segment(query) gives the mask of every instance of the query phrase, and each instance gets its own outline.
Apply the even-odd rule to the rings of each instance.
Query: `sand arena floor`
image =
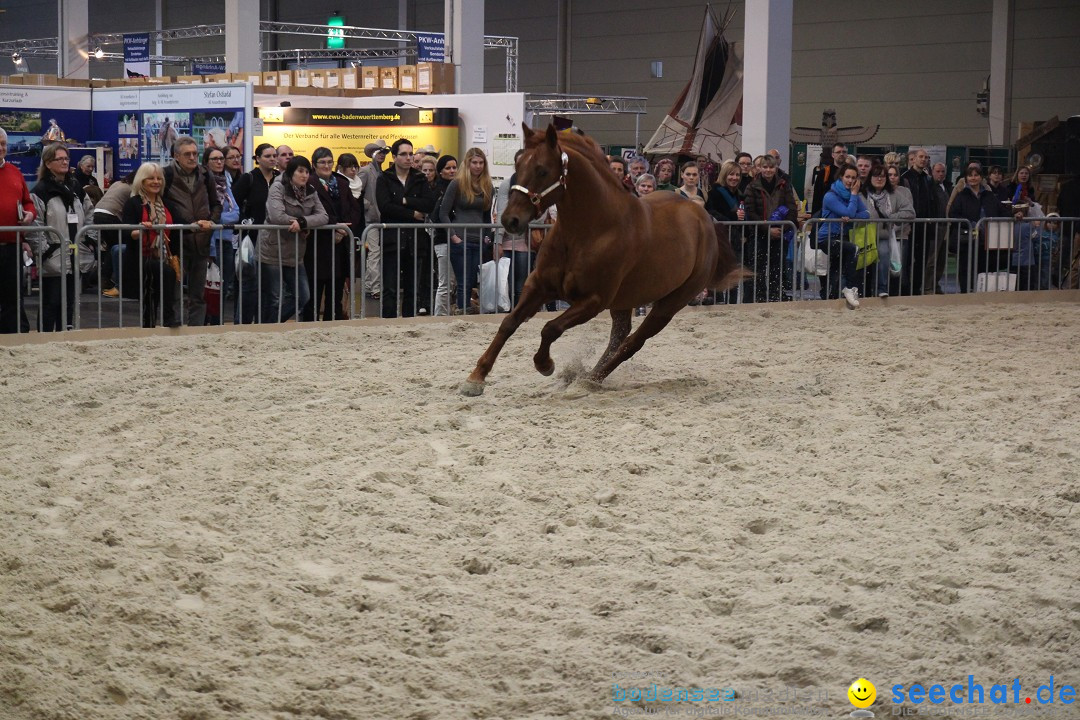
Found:
[[[482,398],[462,398],[455,390],[493,333],[493,325],[467,321],[1,347],[4,427],[0,473],[0,718],[20,719],[219,718],[329,719],[598,718],[655,704],[612,701],[613,685],[649,672],[669,686],[733,687],[744,705],[787,686],[813,690],[808,706],[836,718],[850,711],[845,688],[860,675],[878,684],[878,717],[889,715],[888,687],[898,683],[978,681],[1080,684],[1080,448],[1080,304],[1048,304],[859,310],[769,308],[685,313],[599,389],[575,379],[607,339],[606,319],[572,331],[554,346],[555,377],[539,377],[530,365],[541,324],[530,322],[511,340]]]

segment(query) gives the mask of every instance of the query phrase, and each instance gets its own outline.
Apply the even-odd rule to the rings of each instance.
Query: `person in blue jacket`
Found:
[[[822,220],[836,219],[836,222],[824,221],[817,228],[816,247],[822,250],[829,256],[829,276],[821,291],[823,299],[844,297],[850,307],[859,307],[856,273],[858,247],[846,239],[851,227],[851,221],[869,219],[869,212],[859,192],[858,170],[853,166],[844,168],[841,178],[835,181],[824,197],[821,214]]]

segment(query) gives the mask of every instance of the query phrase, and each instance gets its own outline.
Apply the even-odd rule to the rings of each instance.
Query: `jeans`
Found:
[[[839,236],[831,236],[827,238],[817,238],[817,247],[823,249],[829,257],[829,270],[827,282],[823,283],[821,289],[821,295],[823,299],[830,298],[836,299],[840,297],[840,288],[857,287],[856,268],[858,256],[858,247],[853,243],[842,240]]]
[[[294,316],[298,308],[302,308],[309,298],[310,294],[307,277],[302,265],[298,267],[285,266],[263,263],[261,267],[262,281],[261,295],[262,301],[262,323],[285,322]]]
[[[510,254],[511,262],[511,273],[512,281],[510,300],[511,304],[511,308],[515,307],[522,293],[525,281],[535,265],[536,259],[536,254],[528,251],[514,251]]]
[[[433,314],[437,316],[450,315],[450,299],[452,288],[456,283],[455,275],[450,265],[448,244],[444,242],[433,246],[437,269],[437,288],[435,292],[435,305]]]
[[[481,243],[473,240],[467,240],[460,243],[449,243],[449,257],[455,276],[458,281],[457,306],[462,312],[467,308],[471,299],[471,290],[478,285],[479,275],[479,266],[481,262]]]
[[[254,324],[259,318],[259,272],[257,267],[248,267],[235,276],[237,282],[236,301],[234,308],[234,324]]]
[[[367,250],[366,257],[366,265],[363,282],[365,292],[369,294],[379,294],[383,288],[381,261],[382,253],[380,230],[374,227],[365,229],[363,236]]]

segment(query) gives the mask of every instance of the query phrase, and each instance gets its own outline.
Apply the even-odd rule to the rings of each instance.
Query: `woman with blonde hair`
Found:
[[[464,172],[459,171],[447,188],[438,210],[438,223],[489,223],[494,191],[485,153],[476,147],[467,150],[463,160]],[[449,251],[450,261],[458,282],[457,306],[462,313],[467,308],[472,288],[477,285],[480,265],[483,261],[485,245],[491,245],[491,237],[485,237],[483,229],[451,229]]]
[[[155,163],[145,163],[139,167],[131,184],[131,193],[122,210],[122,221],[124,225],[142,226],[138,229],[129,231],[130,239],[126,244],[127,254],[132,256],[126,262],[141,263],[142,287],[142,327],[155,327],[159,314],[163,326],[174,327],[179,325],[174,308],[174,299],[178,284],[178,262],[171,249],[169,231],[151,229],[156,225],[172,225],[172,215],[165,205],[163,196],[165,181],[162,167]]]

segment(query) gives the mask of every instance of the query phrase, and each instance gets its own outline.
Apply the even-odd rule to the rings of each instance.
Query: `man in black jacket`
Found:
[[[430,252],[425,251],[417,252],[418,234],[416,230],[390,229],[384,231],[382,243],[382,274],[381,315],[385,318],[397,317],[399,288],[401,292],[401,317],[429,314],[432,276]],[[390,147],[394,163],[377,178],[376,198],[382,222],[387,223],[421,224],[434,207],[435,199],[423,174],[412,167],[413,145],[408,139],[399,139]]]
[[[901,294],[922,295],[935,293],[937,285],[936,266],[936,255],[933,251],[935,230],[933,226],[925,223],[914,223],[911,234],[912,250],[911,274],[904,273],[904,278],[910,278],[910,288],[901,286]],[[908,156],[913,154],[911,166],[901,175],[900,182],[911,191],[916,219],[927,219],[935,217],[935,198],[932,180],[928,171],[929,155],[926,150],[921,148],[911,151]]]

